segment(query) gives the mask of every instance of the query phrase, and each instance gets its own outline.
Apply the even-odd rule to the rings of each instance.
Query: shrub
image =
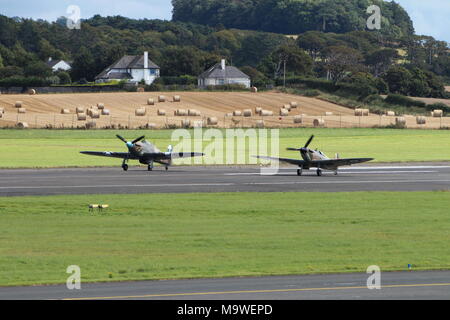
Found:
[[[421,101],[415,100],[405,96],[396,94],[389,94],[385,100],[386,103],[397,105],[406,106],[414,106],[424,108],[426,107],[426,103],[425,103]]]

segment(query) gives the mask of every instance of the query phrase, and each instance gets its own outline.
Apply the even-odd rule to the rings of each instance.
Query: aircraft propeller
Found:
[[[121,136],[117,134],[116,137],[122,141],[126,144],[128,148],[130,148],[134,147],[135,144],[140,141],[146,138],[144,137],[146,136],[142,136],[130,142],[125,139]]]
[[[306,152],[308,149],[308,147],[311,143],[314,138],[314,135],[312,135],[308,140],[303,148],[287,148],[288,151],[299,151]]]

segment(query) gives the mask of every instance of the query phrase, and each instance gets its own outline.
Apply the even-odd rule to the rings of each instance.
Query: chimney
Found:
[[[148,59],[148,53],[146,50],[144,53],[144,68],[147,69],[149,68]]]
[[[221,69],[224,70],[225,70],[226,66],[226,61],[227,60],[223,59],[221,61]]]

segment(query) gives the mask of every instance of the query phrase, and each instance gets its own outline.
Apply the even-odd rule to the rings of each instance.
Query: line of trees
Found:
[[[367,8],[374,4],[381,7],[383,18],[383,23],[382,33],[396,37],[414,34],[413,24],[407,12],[397,3],[378,0],[319,0],[315,1],[305,0],[298,0],[294,1],[288,0],[230,0],[226,1],[220,0],[173,0],[173,21],[193,22],[213,26],[222,25],[228,28],[248,29],[287,34],[297,34],[315,30],[325,32],[342,33],[365,30],[368,16]]]

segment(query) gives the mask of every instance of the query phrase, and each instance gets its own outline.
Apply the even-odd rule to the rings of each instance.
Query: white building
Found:
[[[148,58],[148,52],[146,52],[141,56],[124,56],[106,69],[96,77],[96,82],[105,82],[126,80],[133,83],[138,83],[144,80],[147,85],[152,84],[160,75],[160,68]]]
[[[207,70],[198,77],[198,86],[201,88],[205,88],[209,86],[223,85],[232,84],[239,84],[243,85],[249,89],[251,85],[251,80],[249,76],[244,73],[237,68],[233,66],[227,66],[225,59],[221,59],[221,63],[218,63]]]
[[[70,71],[71,69],[71,65],[67,62],[63,60],[54,60],[50,57],[47,62],[47,64],[51,69],[52,67],[53,72],[62,71]]]

